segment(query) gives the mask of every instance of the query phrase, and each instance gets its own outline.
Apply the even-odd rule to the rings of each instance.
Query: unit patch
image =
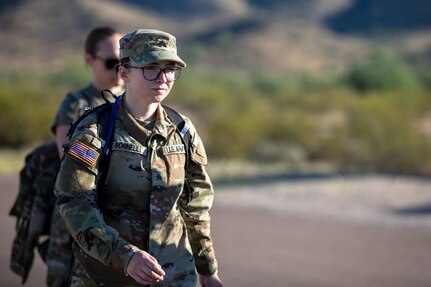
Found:
[[[135,143],[123,142],[116,141],[114,142],[113,143],[112,150],[124,151],[128,152],[132,152],[140,154],[145,155],[147,148],[140,145],[134,144]]]
[[[163,153],[164,155],[173,154],[184,154],[185,152],[185,148],[183,144],[179,144],[181,145],[171,145],[162,147]]]
[[[75,141],[75,142],[72,146],[68,152],[70,155],[82,161],[91,167],[95,167],[94,166],[100,154],[94,149],[83,143],[79,141]]]

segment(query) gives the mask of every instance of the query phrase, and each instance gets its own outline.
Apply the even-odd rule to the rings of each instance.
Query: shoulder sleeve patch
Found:
[[[90,167],[94,167],[100,155],[99,152],[85,144],[77,140],[76,140],[68,152],[68,154],[83,162]]]

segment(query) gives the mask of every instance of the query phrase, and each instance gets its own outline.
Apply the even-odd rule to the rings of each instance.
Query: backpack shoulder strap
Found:
[[[189,127],[183,117],[176,111],[168,106],[162,105],[166,112],[169,118],[173,123],[176,127],[176,129],[180,136],[185,147],[186,154],[185,173],[187,177],[187,173],[191,155],[190,150],[191,133],[190,135]],[[186,200],[186,204],[185,208],[188,208],[193,196],[193,192],[187,183],[187,179],[186,177],[185,183]]]
[[[98,120],[98,129],[100,138],[104,139],[105,143],[103,150],[98,163],[99,169],[99,174],[96,180],[97,190],[101,190],[101,188],[106,178],[107,173],[109,165],[110,151],[112,146],[115,121],[116,113],[118,109],[121,97],[117,97],[114,104],[110,104],[111,106],[110,112],[106,112],[99,115]]]
[[[70,127],[67,135],[69,139],[70,139],[73,134],[73,133],[77,127],[82,121],[85,118],[91,113],[98,113],[98,115],[101,114],[105,113],[105,110],[110,110],[110,108],[112,104],[108,103],[106,103],[101,105],[87,110],[73,123],[72,123]]]
[[[189,131],[189,127],[182,116],[176,111],[173,109],[167,106],[163,105],[163,107],[165,110],[169,118],[174,124],[176,127],[177,131],[180,135],[182,139],[186,149],[189,150],[190,144],[190,138],[191,136]],[[189,156],[189,154],[186,155]]]

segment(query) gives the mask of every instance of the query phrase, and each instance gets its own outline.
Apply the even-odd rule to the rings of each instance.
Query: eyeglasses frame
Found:
[[[179,67],[174,66],[170,67],[162,68],[155,66],[147,66],[141,67],[129,65],[126,65],[123,67],[128,68],[142,69],[142,74],[144,78],[145,79],[149,81],[153,81],[157,80],[160,76],[162,71],[168,81],[171,82],[178,80],[178,79],[180,76],[182,69]],[[154,79],[147,79],[145,76],[145,71],[144,73],[145,68],[157,68],[161,70],[159,71]],[[166,74],[166,70],[169,69],[174,69],[179,72],[175,73],[175,75],[177,75],[175,79],[173,80],[169,80]]]
[[[105,59],[100,57],[96,55],[94,55],[93,58],[96,59],[100,60],[104,63],[105,67],[105,69],[110,70],[114,70],[118,71],[118,70],[120,63],[120,59],[118,58],[109,58]],[[115,61],[115,65],[112,66],[112,63],[114,63]],[[110,61],[111,63],[109,63]]]

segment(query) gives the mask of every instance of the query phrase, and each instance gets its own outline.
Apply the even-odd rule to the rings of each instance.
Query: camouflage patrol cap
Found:
[[[166,32],[152,29],[139,29],[127,34],[120,39],[120,58],[122,59],[128,57],[135,63],[138,65],[144,65],[166,60],[176,62],[181,67],[186,67],[185,63],[177,54],[176,38],[172,35]]]

